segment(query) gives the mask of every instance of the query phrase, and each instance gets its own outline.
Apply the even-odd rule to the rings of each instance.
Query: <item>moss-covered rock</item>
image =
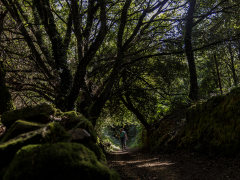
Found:
[[[0,160],[1,158],[0,169],[1,169],[10,163],[13,158],[15,154],[20,148],[29,144],[32,144],[41,143],[42,138],[41,133],[42,130],[36,130],[38,131],[33,131],[26,133],[20,135],[15,138],[3,143],[0,143]]]
[[[98,162],[96,157],[94,153],[87,148],[80,144],[76,143],[57,143],[55,144],[31,145],[23,147],[16,155],[13,160],[4,176],[3,180],[18,180],[22,179],[27,180],[41,180],[45,179],[58,180],[64,180],[68,179],[75,180],[94,180],[98,179],[111,180],[119,180],[118,174],[114,171],[109,169],[104,165]]]
[[[2,168],[9,163],[10,163],[15,154],[18,150],[24,146],[31,144],[50,143],[61,142],[66,141],[70,137],[69,136],[66,132],[62,127],[62,126],[57,123],[49,123],[49,124],[42,128],[37,130],[21,134],[14,138],[6,142],[2,143],[0,143],[0,158],[1,162],[0,165],[0,169]]]
[[[71,120],[77,117],[77,115],[76,111],[68,111],[70,112],[65,112],[61,114],[62,118],[64,116],[68,118],[70,120]]]
[[[58,118],[58,116],[62,116],[63,114],[63,112],[59,109],[54,110],[56,111],[56,114],[55,114]]]
[[[91,141],[95,143],[97,142],[97,136],[96,132],[93,127],[92,123],[88,120],[84,120],[86,121],[81,121],[77,124],[76,128],[82,128],[89,132],[91,136]]]
[[[53,123],[50,123],[46,126],[43,128],[42,133],[43,140],[46,144],[47,143],[64,142],[68,140],[69,139],[69,135],[64,129],[62,126],[55,122],[51,122]]]
[[[75,128],[79,122],[87,121],[89,120],[82,115],[79,115],[79,116],[72,118],[68,118],[66,119],[65,128],[69,130]]]
[[[65,128],[69,130],[72,129],[76,128],[80,128],[85,129],[89,134],[90,132],[91,137],[91,141],[95,143],[96,143],[97,139],[97,135],[95,131],[91,122],[86,118],[82,115],[80,115],[78,116],[67,120],[65,124]]]
[[[79,122],[87,121],[88,119],[83,116],[84,115],[75,116],[73,112],[71,116],[70,115],[66,116],[69,118],[66,119],[65,128],[70,130],[71,129],[75,128]],[[62,117],[64,117],[63,115]]]
[[[8,111],[3,113],[1,119],[2,123],[8,128],[16,121],[20,119],[35,122],[46,123],[50,121],[50,115],[54,115],[56,109],[54,108],[50,105],[46,103],[42,103],[42,104],[35,106],[31,106],[20,109]]]
[[[95,153],[96,157],[97,157],[98,161],[104,164],[108,163],[107,162],[106,157],[99,145],[95,144],[97,143],[89,142],[91,143],[84,144],[85,146]]]
[[[5,142],[21,134],[32,131],[42,128],[45,125],[41,124],[40,124],[32,122],[25,121],[21,120],[17,120],[7,131],[4,135],[0,142],[1,143]]]
[[[90,141],[91,136],[86,130],[79,128],[75,128],[77,129],[73,129],[69,131],[66,132],[70,135],[69,142],[85,143],[89,143]]]
[[[225,95],[216,96],[211,98],[204,102],[200,102],[193,106],[188,109],[187,114],[187,120],[188,124],[182,135],[179,145],[181,147],[192,147],[198,151],[216,153],[226,155],[237,155],[240,151],[240,88],[233,88],[231,92]]]

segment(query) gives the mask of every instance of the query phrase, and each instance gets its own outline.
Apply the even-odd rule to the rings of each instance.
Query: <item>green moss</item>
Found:
[[[69,119],[73,119],[77,117],[77,113],[74,111],[71,111],[67,112],[62,113],[61,117],[62,116],[64,116],[68,118]]]
[[[239,96],[240,94],[240,87],[235,87],[231,89],[230,94],[230,95],[235,96]]]
[[[84,119],[81,117],[77,119],[81,120],[79,122],[75,127],[76,128],[80,128],[84,129],[90,133],[91,137],[91,141],[95,143],[97,142],[97,135],[94,129],[92,124],[89,120],[85,119]]]
[[[80,116],[76,116],[75,118],[71,118],[66,121],[65,128],[70,129],[68,130],[75,128],[76,127],[78,123],[86,121],[87,121],[89,120],[82,115],[78,115]]]
[[[97,139],[97,135],[95,131],[91,122],[86,118],[82,115],[80,115],[78,116],[70,119],[66,122],[65,127],[68,130],[76,128],[81,128],[86,130],[91,136],[91,141],[95,143],[96,143]]]
[[[51,143],[60,142],[66,142],[69,137],[69,136],[63,128],[59,124],[55,123],[49,123],[48,125],[40,129],[33,131],[21,134],[14,138],[6,142],[2,143],[0,143],[0,157],[1,161],[0,165],[0,169],[9,163],[12,159],[17,151],[24,146],[31,144]]]
[[[204,109],[205,101],[198,101],[195,108],[195,111],[199,113]]]
[[[91,142],[83,145],[85,145],[85,146],[95,153],[96,157],[97,157],[98,161],[104,164],[105,164],[107,163],[105,154],[104,154],[102,150],[96,143]]]
[[[0,157],[1,161],[0,165],[0,169],[4,167],[10,163],[14,156],[17,151],[22,147],[26,145],[31,144],[41,143],[42,138],[41,134],[41,130],[36,130],[38,131],[33,131],[26,133],[20,135],[15,138],[3,143],[0,143]]]
[[[56,114],[54,115],[58,116],[62,116],[63,114],[63,112],[59,109],[55,109]]]
[[[31,106],[20,109],[4,112],[2,115],[2,123],[8,128],[16,121],[20,119],[30,121],[36,122],[45,123],[49,122],[49,116],[55,114],[55,109],[50,105],[46,103],[41,104],[36,106]]]
[[[238,153],[240,149],[240,136],[239,132],[240,128],[240,89],[238,88],[233,90],[229,93],[225,95],[221,96],[216,96],[209,99],[205,102],[201,103],[200,102],[195,106],[190,107],[187,112],[188,124],[185,130],[183,131],[179,145],[181,147],[186,147],[190,148],[197,147],[194,149],[206,152],[217,153],[225,155],[233,155]]]
[[[44,141],[48,143],[63,142],[67,141],[69,139],[69,135],[64,129],[62,126],[55,122],[51,122],[53,123],[49,123],[47,126],[46,125],[43,129],[42,135],[44,139]]]
[[[42,127],[44,126],[41,124],[36,123],[32,122],[22,121],[24,120],[19,120],[15,122],[7,131],[1,140],[1,143],[5,142],[23,133],[30,132],[28,131],[33,131],[41,128]]]
[[[188,109],[186,112],[186,121],[189,122],[193,120],[194,118],[195,113],[196,115],[195,110],[196,105],[194,105],[189,108]]]
[[[16,155],[13,160],[4,176],[3,180],[19,179],[32,180],[40,180],[44,179],[59,180],[64,180],[68,179],[75,180],[94,180],[98,179],[111,180],[119,180],[118,174],[114,171],[109,169],[104,165],[98,162],[96,157],[94,153],[84,146],[80,144],[76,143],[55,143],[57,144],[46,145],[31,145],[23,147]]]

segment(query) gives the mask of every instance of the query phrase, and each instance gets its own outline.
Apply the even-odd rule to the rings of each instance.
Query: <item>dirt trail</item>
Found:
[[[122,151],[117,151],[113,153],[107,154],[108,165],[110,169],[115,169],[119,172],[121,180],[175,180],[240,180],[240,157],[234,158],[220,158],[203,155],[196,153],[189,152],[185,151],[178,151],[171,154],[167,154],[153,155],[146,151],[140,149],[136,150],[130,149]]]

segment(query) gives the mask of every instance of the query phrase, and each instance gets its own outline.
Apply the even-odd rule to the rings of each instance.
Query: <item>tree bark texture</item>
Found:
[[[0,58],[0,114],[4,113],[3,112],[11,110],[15,108],[12,100],[11,95],[5,83],[5,79],[6,73],[5,68],[3,62]],[[0,14],[0,43],[1,41],[1,35],[3,31],[3,29],[4,19],[8,11],[4,11],[6,12]],[[5,55],[3,51],[1,55],[3,57],[5,57]]]
[[[189,68],[190,78],[190,89],[189,98],[193,100],[194,101],[198,100],[198,85],[196,67],[195,63],[194,54],[192,48],[192,34],[193,24],[194,22],[193,17],[195,10],[196,0],[190,0],[189,3],[189,7],[187,15],[186,28],[186,32],[184,40],[185,47],[185,51],[187,58]]]
[[[10,92],[9,93],[7,86],[6,88],[5,80],[5,76],[6,74],[5,69],[3,63],[3,61],[0,61],[0,114],[4,113],[3,112],[11,110],[15,108],[12,100]]]

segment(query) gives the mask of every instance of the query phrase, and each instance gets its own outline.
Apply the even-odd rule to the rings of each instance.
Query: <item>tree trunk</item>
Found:
[[[5,76],[6,74],[5,69],[3,63],[3,61],[0,61],[0,114],[4,113],[3,112],[11,110],[15,108],[12,100],[10,92],[9,93],[7,86],[6,88],[5,80]]]
[[[0,114],[4,113],[3,112],[11,110],[15,108],[12,100],[11,95],[6,86],[5,81],[5,76],[6,74],[4,66],[3,61],[0,61]],[[8,11],[4,11],[6,12],[0,14],[0,43],[1,41],[1,35],[3,31],[3,29],[4,19]],[[2,53],[2,57],[5,57],[5,55],[3,51]]]
[[[222,88],[220,76],[219,72],[218,65],[216,57],[216,54],[214,54],[214,57],[216,68],[218,78],[219,86],[221,93],[222,96]]]
[[[118,51],[116,60],[114,66],[110,75],[107,83],[104,89],[99,96],[97,100],[97,101],[94,102],[89,110],[90,121],[95,125],[98,117],[99,117],[102,110],[111,93],[112,89],[117,78],[119,74],[121,65],[124,59],[124,54],[126,49],[127,48],[123,46],[123,41],[124,29],[126,25],[127,21],[127,13],[131,3],[131,0],[126,0],[125,4],[124,4],[121,16],[121,20],[117,36],[117,49]]]
[[[121,100],[123,103],[127,108],[129,110],[134,113],[139,120],[145,128],[147,131],[148,133],[151,127],[147,122],[144,117],[139,110],[135,107],[133,105],[129,96],[130,95],[125,95],[126,99],[126,101],[122,96]]]
[[[193,15],[195,11],[195,8],[196,0],[190,0],[188,12],[186,24],[186,32],[184,41],[185,43],[185,52],[186,54],[189,67],[190,79],[190,89],[189,98],[193,100],[194,101],[198,100],[198,88],[197,75],[195,62],[194,55],[192,48],[192,40],[191,42],[192,37],[193,19]]]
[[[234,82],[234,86],[236,86],[238,82],[237,79],[236,73],[234,65],[234,58],[231,45],[230,42],[228,47],[229,51],[231,60],[231,63],[230,68],[232,72]]]

